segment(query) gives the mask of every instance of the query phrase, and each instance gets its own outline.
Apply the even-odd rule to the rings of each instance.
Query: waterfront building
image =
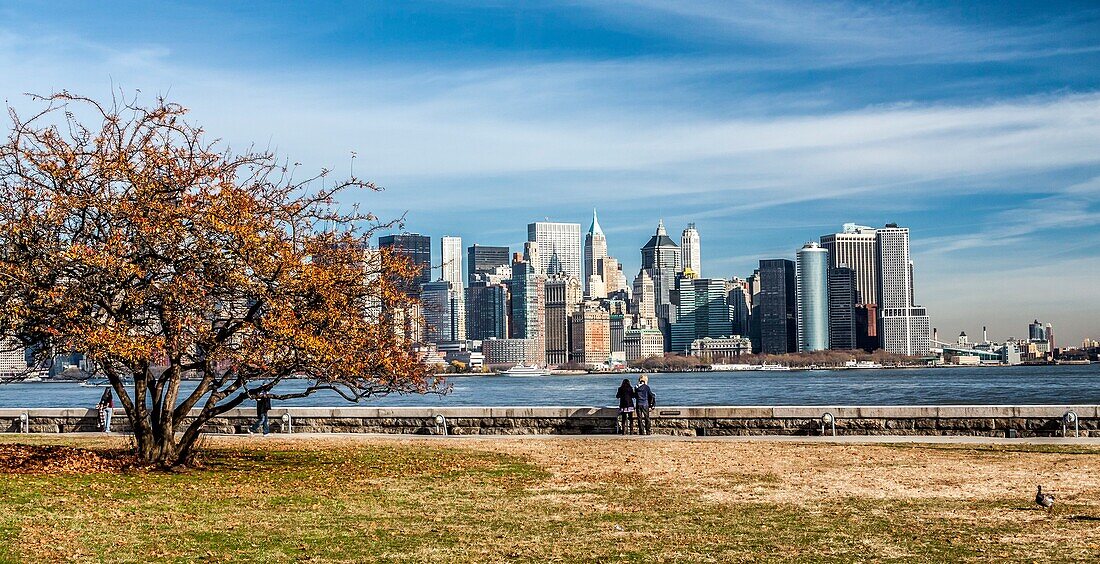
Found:
[[[8,337],[0,337],[0,378],[11,377],[21,375],[27,372],[28,366],[26,359],[26,350],[16,339]]]
[[[856,277],[859,303],[868,304],[877,304],[878,272],[877,262],[876,229],[851,223],[845,223],[840,233],[822,235],[819,244],[829,252],[830,268],[845,267],[852,269]]]
[[[1047,322],[1045,330],[1045,339],[1048,343],[1050,350],[1053,352],[1056,348],[1055,340],[1054,335],[1054,331],[1051,323]]]
[[[556,274],[548,277],[545,283],[545,321],[546,357],[545,361],[548,366],[564,364],[569,362],[571,321],[583,298],[583,293],[578,279],[561,274]]]
[[[482,351],[484,358],[484,363],[489,366],[513,365],[522,364],[537,364],[542,352],[542,347],[537,345],[533,339],[501,339],[491,338],[482,342]]]
[[[528,353],[533,361],[539,364],[545,363],[545,338],[543,332],[545,324],[545,292],[544,288],[545,276],[537,272],[534,266],[534,260],[540,253],[538,243],[528,242],[525,246],[525,252],[522,256],[517,253],[513,261],[510,285],[512,322],[510,327],[512,339],[529,339],[531,343]]]
[[[441,343],[465,340],[465,318],[464,303],[455,287],[450,282],[443,280],[427,283],[422,287],[420,299],[423,309],[427,340],[433,343]]]
[[[759,352],[767,354],[783,354],[797,351],[796,301],[795,290],[795,263],[787,259],[765,259],[760,261],[759,274],[760,290],[758,299],[754,301],[754,315],[757,319],[759,338],[759,344],[753,343]]]
[[[698,277],[702,277],[701,266],[701,256],[700,237],[694,223],[689,223],[686,229],[683,230],[681,238],[681,261],[683,270],[691,269]]]
[[[538,254],[532,258],[531,262],[537,274],[545,275],[562,273],[580,280],[584,279],[582,260],[580,223],[535,222],[528,225],[528,241],[537,243]]]
[[[842,266],[828,269],[828,327],[829,349],[848,350],[856,349],[859,345],[857,337],[857,310],[858,298],[857,279],[854,270]],[[864,319],[864,327],[866,327],[866,319]]]
[[[432,281],[432,263],[431,238],[417,233],[403,233],[401,234],[381,236],[379,240],[379,248],[388,249],[397,254],[405,257],[420,271],[414,278],[408,291],[418,295],[422,286]]]
[[[828,272],[829,264],[828,251],[815,242],[806,243],[796,254],[796,275],[798,352],[808,352],[829,349],[829,332]]]
[[[694,340],[690,347],[690,354],[707,361],[718,361],[726,359],[733,359],[752,352],[752,345],[749,339],[736,334],[732,336],[715,338],[707,337]]]
[[[572,316],[572,345],[571,358],[572,362],[593,366],[607,362],[611,355],[610,346],[610,320],[609,313],[599,306],[598,302],[588,301]]]
[[[607,240],[599,224],[595,208],[593,211],[592,223],[589,230],[585,236],[584,247],[584,271],[583,278],[585,282],[584,291],[586,296],[597,299],[606,297],[606,279],[602,270],[602,261],[607,258]],[[597,292],[593,292],[593,282],[598,285]]]
[[[664,354],[665,348],[664,334],[658,329],[646,327],[631,327],[624,330],[623,344],[626,361],[629,362],[654,356],[660,356]]]
[[[475,244],[467,248],[467,267],[469,272],[468,279],[471,283],[478,274],[494,274],[502,267],[510,269],[511,259],[510,248],[501,246],[485,246]],[[510,274],[506,278],[510,278]]]
[[[654,286],[656,318],[667,320],[674,314],[671,310],[671,295],[675,287],[676,277],[681,271],[681,258],[680,249],[672,239],[668,237],[662,219],[654,235],[641,249],[641,267],[653,280]]]
[[[876,229],[876,241],[879,287],[878,293],[879,319],[879,332],[882,342],[882,348],[891,353],[918,356],[928,356],[930,348],[930,324],[926,309],[913,303],[913,268],[910,256],[909,229],[888,223],[884,228]]]
[[[733,276],[726,284],[727,296],[731,326],[731,333],[737,335],[751,335],[750,323],[751,303],[752,296],[748,280]]]
[[[466,316],[467,338],[471,340],[483,340],[491,338],[509,338],[509,289],[507,284],[490,280],[490,275],[482,274],[476,274],[474,279],[465,290],[467,311]]]
[[[680,354],[689,354],[693,340],[709,337],[713,338],[730,336],[731,330],[727,298],[726,281],[722,279],[697,278],[689,268],[678,277],[675,296],[676,314],[675,320],[671,324],[671,351]]]

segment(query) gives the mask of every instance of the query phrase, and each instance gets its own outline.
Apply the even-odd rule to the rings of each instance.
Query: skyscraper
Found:
[[[599,224],[595,208],[593,211],[593,216],[591,226],[585,237],[584,246],[584,271],[583,278],[585,295],[596,298],[606,297],[607,288],[606,284],[607,280],[601,268],[603,260],[607,258],[607,240]],[[603,295],[593,295],[592,288],[594,277],[598,277],[603,284]]]
[[[727,295],[731,325],[731,334],[745,336],[751,336],[750,321],[751,304],[752,296],[749,281],[738,277],[733,277],[726,283]]]
[[[510,250],[508,247],[494,246],[485,246],[476,244],[467,248],[467,256],[468,262],[467,266],[469,274],[468,279],[472,282],[477,274],[489,274],[494,272],[500,266],[510,266],[511,262]]]
[[[1035,319],[1028,327],[1029,339],[1035,341],[1045,340],[1045,336],[1043,324],[1039,320]]]
[[[671,304],[670,295],[675,286],[676,275],[681,271],[681,256],[680,249],[667,234],[662,219],[654,235],[641,249],[641,266],[653,279],[654,284],[656,317],[666,319],[671,315],[669,309]]]
[[[495,283],[486,279],[488,275],[479,274],[477,279],[471,281],[465,291],[467,312],[466,316],[467,338],[473,340],[486,340],[492,338],[505,339],[509,337],[508,323],[509,311],[509,292],[507,284]]]
[[[0,337],[0,377],[11,377],[23,375],[27,372],[28,366],[26,359],[27,354],[25,349],[18,340],[10,337]]]
[[[848,350],[856,349],[859,345],[856,332],[857,324],[856,309],[858,293],[856,276],[854,270],[846,267],[829,268],[828,277],[828,289],[829,349]]]
[[[677,288],[675,292],[676,317],[671,326],[671,351],[680,354],[689,354],[693,340],[705,338],[729,337],[731,330],[727,298],[726,281],[722,279],[696,278],[689,269],[677,278]]]
[[[463,294],[464,283],[462,259],[462,241],[460,237],[454,236],[443,236],[441,243],[441,279],[451,283],[453,289],[460,294]]]
[[[700,238],[694,223],[689,223],[686,229],[682,231],[681,242],[682,267],[684,270],[691,269],[697,276],[702,277],[701,266],[701,257]]]
[[[635,278],[633,284],[633,292],[632,299],[634,312],[638,319],[638,323],[650,327],[655,327],[656,313],[656,306],[655,285],[652,277],[645,269],[641,269]],[[652,319],[652,323],[646,322]]]
[[[556,274],[548,277],[545,283],[545,312],[546,362],[548,366],[564,364],[569,361],[570,343],[570,328],[571,318],[578,308],[583,298],[579,280],[562,274]]]
[[[408,290],[414,293],[419,293],[422,286],[432,281],[432,270],[431,265],[432,257],[430,237],[414,233],[404,233],[402,234],[383,236],[379,238],[379,248],[386,249],[391,249],[398,254],[407,257],[415,267],[419,267],[419,271]]]
[[[441,280],[423,285],[421,292],[421,301],[423,309],[423,315],[427,328],[427,340],[436,343],[459,341],[465,340],[465,319],[464,300],[460,299],[458,292],[448,281]]]
[[[536,222],[528,224],[528,241],[538,243],[538,252],[531,262],[537,273],[543,275],[559,273],[564,273],[579,280],[583,278],[580,224],[572,223]]]
[[[576,314],[571,317],[572,338],[571,343],[571,361],[591,366],[601,364],[607,361],[610,356],[610,317],[608,312],[600,307],[596,302],[590,301],[584,303]]]
[[[758,318],[759,344],[754,343],[760,352],[767,354],[783,354],[797,350],[796,302],[795,289],[795,262],[785,259],[765,259],[760,261],[759,278],[760,288],[758,306],[754,301],[754,312]]]
[[[831,268],[844,267],[852,269],[857,278],[858,304],[877,304],[877,257],[875,228],[849,223],[845,223],[840,233],[824,235],[820,237],[821,246],[828,250]]]
[[[879,286],[878,290],[879,326],[883,349],[892,353],[919,356],[928,355],[930,346],[930,325],[926,309],[913,304],[913,270],[910,256],[909,229],[888,223],[884,228],[876,230],[876,245]]]
[[[538,243],[528,242],[525,246],[525,252],[522,256],[517,253],[513,261],[510,286],[512,315],[511,336],[515,339],[526,339],[530,342],[528,352],[532,361],[540,364],[545,362],[545,338],[543,332],[545,324],[545,276],[537,272],[534,266],[534,261],[539,255]]]
[[[797,252],[797,275],[796,279],[798,312],[797,323],[799,353],[829,349],[829,321],[828,278],[829,260],[828,251],[815,242],[809,242]]]

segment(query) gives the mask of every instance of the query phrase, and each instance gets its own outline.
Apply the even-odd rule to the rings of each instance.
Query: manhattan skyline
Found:
[[[639,250],[662,218],[674,239],[692,221],[700,233],[704,273],[714,277],[747,276],[761,258],[793,258],[801,246],[850,222],[878,227],[892,221],[911,228],[917,302],[927,307],[940,333],[989,329],[992,336],[1021,336],[1032,318],[1053,322],[1066,345],[1097,335],[1100,210],[1100,13],[1093,3],[978,3],[893,6],[767,2],[693,3],[642,1],[483,7],[454,2],[393,6],[222,7],[212,3],[168,8],[123,3],[109,13],[75,3],[52,3],[49,10],[9,4],[0,8],[0,82],[5,101],[17,110],[27,106],[24,93],[64,89],[103,99],[116,87],[148,99],[160,93],[193,109],[192,119],[239,149],[254,141],[302,164],[304,174],[329,166],[337,177],[353,172],[388,188],[360,202],[384,219],[408,212],[406,229],[433,237],[460,236],[464,245],[504,245],[521,252],[527,223],[546,220],[583,224],[596,206],[611,255],[620,260],[629,280],[639,268]]]

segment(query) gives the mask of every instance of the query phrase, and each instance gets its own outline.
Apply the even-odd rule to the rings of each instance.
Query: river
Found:
[[[650,374],[650,383],[661,405],[693,406],[782,405],[901,405],[1034,404],[1100,404],[1100,363],[1087,366],[1038,366],[767,372],[717,372]],[[615,390],[625,375],[576,375],[531,377],[459,376],[447,380],[450,390],[446,395],[393,395],[367,400],[365,406],[590,406],[614,404]],[[0,383],[0,408],[90,407],[96,404],[103,388],[83,387],[75,383]],[[276,406],[340,406],[349,404],[331,392],[321,392],[307,398],[276,402]],[[278,390],[292,391],[303,389],[305,381],[287,381]],[[184,393],[193,389],[194,383],[184,382]],[[636,383],[637,375],[627,375]]]

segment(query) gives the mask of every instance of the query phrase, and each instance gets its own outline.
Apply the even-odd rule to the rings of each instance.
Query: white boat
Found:
[[[872,361],[858,361],[850,360],[845,363],[845,368],[854,369],[879,369],[883,368],[883,365]]]
[[[81,382],[80,385],[82,387],[110,387],[111,385],[109,381],[105,379],[91,379]]]
[[[535,365],[526,366],[528,365],[519,364],[501,373],[502,375],[511,376],[545,376],[551,374],[548,370],[541,368]]]
[[[764,363],[755,369],[762,371],[790,371],[791,367],[779,364],[770,364]]]
[[[710,368],[714,371],[741,371],[752,370],[755,368],[749,364],[712,364]]]

